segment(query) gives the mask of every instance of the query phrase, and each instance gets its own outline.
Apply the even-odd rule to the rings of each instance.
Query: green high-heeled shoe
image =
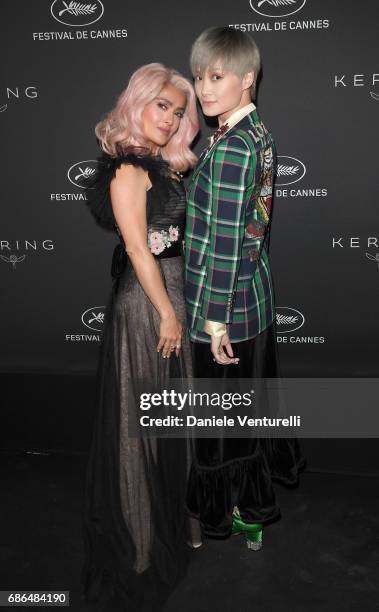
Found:
[[[246,523],[241,519],[240,514],[238,508],[234,508],[232,518],[232,534],[237,535],[243,533],[245,536],[248,549],[252,550],[257,551],[261,549],[263,544],[263,525],[259,523]]]

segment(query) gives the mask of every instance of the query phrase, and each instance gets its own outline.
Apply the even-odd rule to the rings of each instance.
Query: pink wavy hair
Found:
[[[170,83],[186,94],[187,104],[184,115],[180,122],[178,130],[165,147],[160,148],[159,152],[174,170],[184,171],[194,166],[197,160],[195,154],[190,150],[189,146],[199,130],[199,124],[196,106],[196,96],[191,83],[176,71],[168,68],[159,63],[151,63],[141,67],[133,73],[127,87],[120,95],[114,108],[96,125],[95,132],[102,149],[112,157],[137,149],[149,149],[148,144],[143,134],[141,116],[146,105],[156,98],[164,87]]]

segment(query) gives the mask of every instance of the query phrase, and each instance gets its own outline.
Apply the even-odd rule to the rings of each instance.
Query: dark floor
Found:
[[[165,612],[251,612],[365,611],[379,610],[379,479],[374,477],[359,477],[303,472],[300,487],[291,490],[277,485],[277,492],[283,518],[265,529],[263,549],[259,552],[248,551],[241,536],[235,536],[226,541],[207,540],[203,547],[193,552],[189,573],[166,605]],[[70,591],[71,610],[91,612],[93,607],[82,601],[79,580],[82,557],[81,527],[80,523],[82,487],[86,458],[82,455],[40,455],[8,452],[0,455],[2,481],[0,559],[1,565],[0,590],[19,589],[48,590],[61,589]]]

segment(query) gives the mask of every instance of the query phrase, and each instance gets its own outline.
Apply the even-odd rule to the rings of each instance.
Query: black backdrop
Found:
[[[277,301],[278,340],[284,374],[295,376],[378,376],[378,309],[379,270],[377,117],[379,112],[378,1],[267,0],[201,1],[130,2],[114,0],[83,0],[81,4],[60,0],[22,0],[2,6],[1,38],[4,48],[1,65],[0,111],[2,167],[1,245],[2,327],[0,372],[94,373],[110,282],[110,261],[115,237],[96,227],[85,206],[82,186],[96,166],[93,162],[98,153],[93,126],[114,103],[135,68],[156,60],[174,67],[189,77],[188,58],[191,43],[206,26],[222,24],[252,31],[263,57],[263,71],[258,93],[258,110],[276,139],[280,164],[277,182],[271,253]],[[200,151],[210,130],[202,121],[202,132],[195,151]]]

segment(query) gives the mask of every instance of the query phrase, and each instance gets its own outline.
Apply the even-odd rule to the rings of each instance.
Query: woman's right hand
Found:
[[[157,347],[157,352],[162,351],[162,356],[168,359],[175,350],[177,357],[181,348],[182,336],[182,325],[174,313],[165,316],[161,316],[160,327],[160,338]]]

